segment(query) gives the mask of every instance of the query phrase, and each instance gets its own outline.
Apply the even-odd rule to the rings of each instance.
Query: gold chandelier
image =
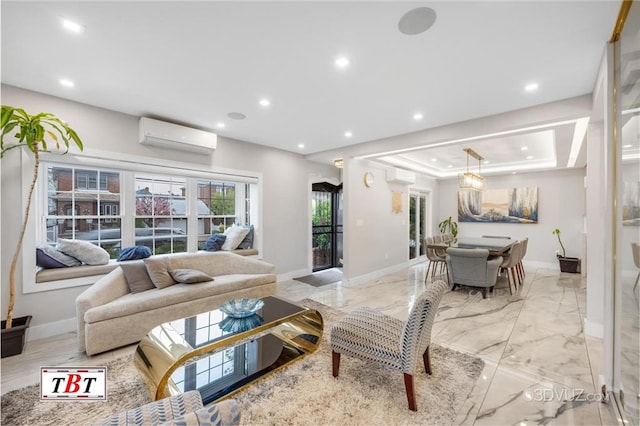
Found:
[[[484,158],[470,148],[465,148],[464,150],[467,154],[467,171],[458,175],[459,181],[459,188],[464,189],[479,191],[486,191],[486,182],[485,178],[481,176],[481,162]],[[472,157],[478,160],[478,174],[473,173],[469,171],[469,157]]]

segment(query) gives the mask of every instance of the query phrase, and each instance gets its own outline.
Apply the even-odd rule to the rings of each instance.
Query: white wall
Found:
[[[2,103],[22,108],[31,113],[44,111],[51,112],[63,118],[79,133],[87,150],[107,151],[114,159],[121,155],[136,155],[143,159],[150,157],[191,163],[201,168],[216,170],[221,168],[262,173],[263,181],[262,258],[276,265],[278,274],[308,269],[308,239],[295,237],[307,235],[310,224],[310,208],[308,204],[309,176],[322,176],[334,180],[339,179],[338,170],[334,167],[309,161],[300,155],[223,137],[218,137],[218,148],[211,157],[194,154],[163,150],[138,144],[138,117],[94,107],[9,86],[1,85]],[[23,197],[18,150],[14,154],[3,159],[1,173],[1,218],[2,240],[1,245],[2,313],[5,314],[8,295],[7,287],[9,266],[20,226],[20,207]],[[31,328],[75,317],[75,297],[87,287],[80,287],[27,294],[20,293],[22,280],[34,277],[22,277],[20,264],[17,270],[18,291],[15,312],[16,316],[29,314],[34,315]],[[26,241],[25,253],[34,253],[33,241]]]
[[[570,169],[566,170],[528,173],[519,173],[514,175],[496,176],[487,176],[487,188],[538,187],[538,203],[539,219],[537,224],[487,223],[459,223],[459,236],[505,235],[515,239],[529,238],[527,255],[525,261],[542,266],[559,269],[555,253],[560,249],[556,236],[551,232],[558,227],[568,256],[582,257],[583,250],[582,235],[585,211],[584,169]],[[457,179],[439,181],[438,213],[436,223],[450,216],[457,220],[457,203],[458,183]]]

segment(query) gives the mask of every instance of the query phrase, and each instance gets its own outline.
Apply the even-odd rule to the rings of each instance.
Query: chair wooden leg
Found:
[[[432,373],[430,360],[429,347],[427,347],[423,355],[423,360],[426,374],[430,375]]]
[[[513,295],[512,287],[511,282],[511,277],[509,271],[509,269],[507,269],[506,272],[506,277],[507,279],[510,292],[511,295]]]
[[[333,377],[338,377],[340,362],[340,358],[341,354],[337,352],[333,351],[332,352],[332,369]]]
[[[483,299],[486,299],[487,295],[487,287],[483,287],[482,289],[482,293]]]
[[[638,283],[640,279],[640,271],[637,276],[633,287],[633,291],[635,291],[635,290],[638,285]]]
[[[413,376],[404,372],[404,380],[408,403],[408,408],[412,411],[417,411],[414,388]]]

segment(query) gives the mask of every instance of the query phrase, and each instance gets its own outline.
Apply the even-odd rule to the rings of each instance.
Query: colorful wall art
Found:
[[[533,187],[519,188],[491,189],[483,192],[463,190],[458,192],[458,222],[492,222],[515,223],[538,223],[538,187]]]

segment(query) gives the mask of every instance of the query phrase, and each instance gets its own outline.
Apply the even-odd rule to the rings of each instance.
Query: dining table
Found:
[[[477,249],[488,249],[491,256],[499,256],[510,250],[511,246],[518,240],[499,238],[467,237],[459,237],[449,241],[428,244],[426,248],[445,250],[452,247],[456,248]]]

